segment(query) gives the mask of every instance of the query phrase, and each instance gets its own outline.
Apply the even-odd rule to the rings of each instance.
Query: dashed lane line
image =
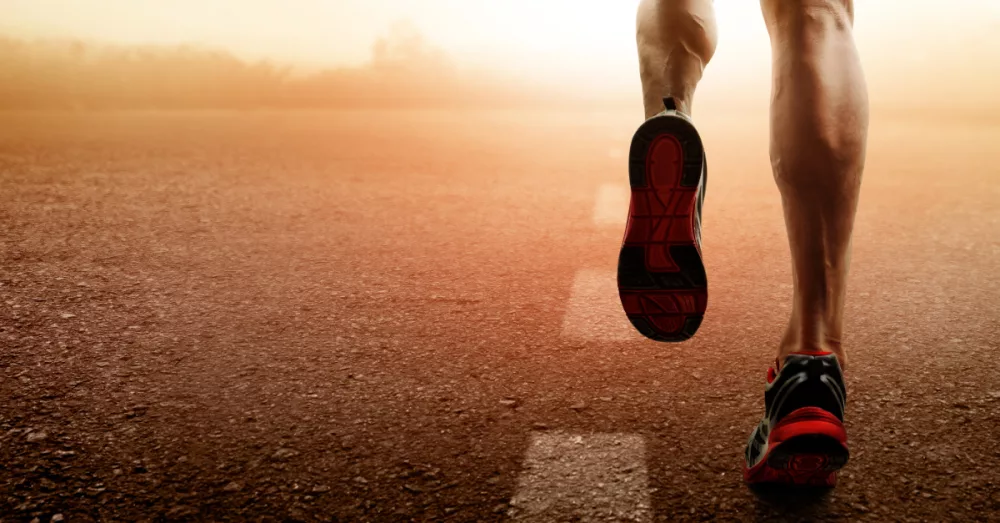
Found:
[[[620,341],[639,340],[643,337],[633,328],[623,310],[619,299],[615,272],[611,270],[584,269],[576,273],[563,321],[561,335],[565,339],[584,341]]]
[[[628,212],[630,193],[629,187],[625,184],[604,184],[598,187],[593,216],[593,223],[600,227],[624,227]]]
[[[511,501],[508,515],[513,521],[545,523],[570,522],[653,522],[647,469],[645,443],[641,436],[626,434],[570,434],[558,432],[537,432],[532,434],[516,493]]]

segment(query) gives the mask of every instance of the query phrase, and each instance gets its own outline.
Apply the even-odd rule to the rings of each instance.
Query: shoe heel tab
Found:
[[[811,379],[816,378],[828,372],[833,368],[839,369],[839,362],[835,354],[831,352],[813,351],[801,351],[788,354],[781,366],[782,369],[790,366],[795,368],[800,372],[804,371]]]
[[[825,358],[834,354],[832,352],[810,351],[800,351],[787,354],[783,360],[779,359],[776,359],[776,365],[779,372],[784,367],[792,363],[800,365],[804,364],[807,362],[819,359],[827,359]]]

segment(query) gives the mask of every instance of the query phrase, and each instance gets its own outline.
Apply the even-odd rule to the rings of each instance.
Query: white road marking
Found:
[[[568,521],[589,522],[653,522],[644,441],[639,435],[610,434],[574,435],[556,432],[533,434],[519,481],[517,493],[511,500],[508,516],[515,521],[547,523]]]
[[[594,225],[603,226],[609,226],[624,227],[627,217],[629,205],[630,191],[627,184],[604,184],[598,188],[593,217]]]
[[[616,274],[613,270],[588,270],[577,271],[563,320],[561,336],[568,339],[602,341],[618,341],[637,340],[642,338],[628,320],[621,304],[617,289]]]

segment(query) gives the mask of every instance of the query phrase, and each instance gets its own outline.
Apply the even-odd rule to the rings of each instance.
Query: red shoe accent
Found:
[[[847,437],[843,424],[836,416],[820,408],[806,407],[797,410],[784,417],[770,432],[768,440],[768,449],[762,460],[752,468],[744,467],[744,479],[748,484],[779,483],[791,485],[833,487],[836,483],[836,472],[846,464],[848,458]]]
[[[845,429],[841,421],[835,416],[826,410],[815,407],[805,407],[796,410],[785,416],[771,431],[769,437],[769,448],[773,448],[779,444],[800,436],[808,435],[828,437],[846,446],[847,438]]]

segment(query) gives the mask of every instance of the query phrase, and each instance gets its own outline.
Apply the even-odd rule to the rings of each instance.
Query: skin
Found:
[[[793,311],[777,353],[779,361],[793,351],[833,351],[845,369],[848,363],[843,345],[843,315],[853,229],[864,163],[869,116],[867,90],[853,36],[854,0],[761,0],[761,6],[772,44],[773,77],[770,119],[770,155],[774,177],[781,194],[793,265]],[[681,110],[691,115],[695,89],[717,46],[717,28],[711,0],[642,0],[637,19],[637,38],[646,117],[660,113],[663,97],[675,97]]]

